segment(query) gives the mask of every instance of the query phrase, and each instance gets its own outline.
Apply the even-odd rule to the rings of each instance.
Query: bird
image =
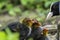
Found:
[[[52,4],[50,8],[50,12],[48,14],[46,18],[46,21],[52,18],[51,17],[58,16],[60,15],[60,1],[58,1]],[[59,21],[58,22],[56,22],[57,25],[58,27]],[[57,40],[59,39],[59,36],[58,36],[58,39]],[[59,30],[58,28],[57,30]],[[59,32],[58,32],[59,33]],[[59,35],[59,34],[58,34]]]
[[[44,28],[43,31],[43,35],[45,40],[51,40],[48,34],[49,30],[46,28]]]
[[[48,34],[48,29],[47,28],[43,28],[43,34],[36,40],[51,40]]]
[[[31,27],[33,23],[33,21],[29,18],[24,18],[22,22],[22,27],[20,27],[20,34],[19,38],[21,39],[18,40],[27,40],[27,38],[31,33],[31,29],[32,31]]]
[[[47,16],[46,19],[47,20],[51,18],[52,17],[60,15],[60,3],[59,5],[60,1],[53,3],[50,7],[50,11]]]
[[[48,33],[48,29],[44,27],[43,28],[41,23],[42,22],[40,22],[35,19],[32,20],[34,21],[32,27],[33,25],[32,30],[32,31],[31,35],[33,39],[34,40],[50,40]]]
[[[36,20],[37,19],[32,19],[33,23],[31,29],[32,27],[32,31],[30,37],[31,38],[33,38],[33,40],[36,40],[40,37],[42,29],[40,26],[41,26],[41,23]]]

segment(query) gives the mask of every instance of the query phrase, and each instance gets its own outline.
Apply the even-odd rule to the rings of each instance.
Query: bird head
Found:
[[[39,22],[35,19],[31,20],[33,21],[33,25],[32,26],[36,28],[37,28],[42,25],[41,24],[40,22]]]
[[[48,32],[48,30],[49,29],[45,28],[43,30],[43,35],[46,36],[47,36]]]
[[[60,1],[57,2],[53,3],[52,3],[50,7],[50,11],[47,16],[46,20],[50,19],[51,17],[60,15],[60,10],[59,12],[60,8],[59,9],[60,5],[60,3],[59,5]]]
[[[26,20],[30,18],[24,18],[22,22],[24,24],[26,24]]]
[[[30,27],[32,26],[33,22],[30,18],[25,18],[22,23]]]

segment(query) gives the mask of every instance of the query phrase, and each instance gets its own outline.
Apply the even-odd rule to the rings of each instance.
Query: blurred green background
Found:
[[[2,18],[6,15],[8,15],[7,18],[8,16],[17,17],[18,16],[22,18],[27,17],[32,18],[30,19],[34,18],[41,22],[42,23],[43,23],[46,17],[46,16],[50,10],[50,5],[55,2],[60,1],[58,0],[0,0],[0,16],[1,16],[3,17],[0,17],[1,18]],[[0,40],[18,40],[19,36],[19,34],[18,33],[14,33],[14,34],[9,31],[7,31],[8,35],[3,32],[0,32]],[[2,16],[2,15],[3,15],[4,16]],[[1,20],[2,19],[0,19],[0,20]],[[30,38],[30,40],[31,40],[31,39]]]

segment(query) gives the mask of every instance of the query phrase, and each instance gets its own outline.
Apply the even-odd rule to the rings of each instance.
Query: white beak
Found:
[[[48,20],[53,16],[53,12],[49,12],[47,16],[46,20]]]

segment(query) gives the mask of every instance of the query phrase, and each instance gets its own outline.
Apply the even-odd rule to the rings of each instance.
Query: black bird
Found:
[[[20,33],[19,40],[26,40],[27,36],[29,32],[29,28],[24,24],[20,25],[20,26],[19,30],[20,28]]]
[[[51,40],[48,34],[48,29],[47,28],[43,28],[43,34],[36,40]]]
[[[46,20],[50,19],[51,17],[60,15],[60,1],[53,3],[50,8],[50,12],[48,14]]]
[[[28,40],[29,38],[33,38],[33,40],[36,40],[40,37],[42,29],[40,26],[42,25],[35,19],[31,21],[33,21],[32,28],[31,26],[32,30],[32,31],[29,37],[28,36]]]
[[[48,29],[44,27],[42,27],[40,21],[39,23],[36,19],[32,20],[34,21],[32,27],[33,25],[32,29],[31,38],[32,36],[33,40],[50,40],[48,34]]]
[[[50,8],[50,11],[47,16],[46,20],[49,20],[51,17],[58,16],[60,15],[60,1],[53,3]],[[59,32],[58,31],[58,33],[59,33]],[[58,39],[59,39],[59,38],[58,37]]]
[[[13,22],[7,25],[9,29],[13,32],[18,32],[19,31],[19,27],[21,26],[18,26],[23,24],[19,22]]]
[[[27,38],[31,33],[31,29],[32,31],[31,27],[33,23],[33,21],[29,18],[25,18],[22,23],[22,26],[20,28],[20,38],[19,36],[20,39],[18,40],[27,40]]]

